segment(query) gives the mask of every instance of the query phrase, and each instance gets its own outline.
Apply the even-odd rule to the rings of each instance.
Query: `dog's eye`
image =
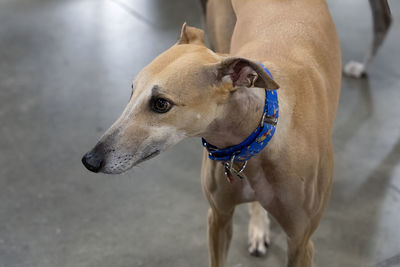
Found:
[[[167,99],[161,98],[156,98],[151,100],[151,106],[152,110],[158,113],[165,113],[169,111],[172,107],[174,105],[169,101]]]

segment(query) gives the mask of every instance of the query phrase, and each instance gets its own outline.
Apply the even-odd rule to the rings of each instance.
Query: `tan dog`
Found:
[[[227,183],[222,164],[208,159],[205,151],[203,160],[202,175],[203,189],[211,207],[209,211],[209,233],[210,267],[224,267],[232,234],[232,218],[236,204],[253,201],[249,233],[253,248],[261,253],[265,251],[264,242],[268,242],[268,219],[258,203],[276,218],[288,236],[288,266],[312,266],[313,247],[310,237],[318,225],[330,194],[333,168],[333,154],[331,142],[331,133],[339,96],[341,76],[341,57],[336,31],[324,0],[291,1],[273,0],[255,0],[251,1],[233,1],[233,8],[237,21],[233,32],[230,55],[218,54],[205,47],[202,30],[183,25],[179,42],[159,56],[141,71],[134,82],[132,96],[123,114],[105,134],[94,148],[83,157],[82,162],[91,171],[109,173],[120,173],[156,155],[186,137],[203,137],[212,144],[222,148],[240,143],[257,127],[262,117],[265,95],[264,88],[272,90],[279,88],[280,116],[274,137],[262,152],[249,160],[244,180],[237,179],[233,184]],[[273,81],[257,62],[263,63],[273,73]]]

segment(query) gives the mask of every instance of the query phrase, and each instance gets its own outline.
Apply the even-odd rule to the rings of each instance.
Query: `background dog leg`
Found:
[[[363,62],[351,61],[346,64],[344,68],[344,73],[351,77],[358,78],[362,77],[366,75],[367,68],[371,61],[373,59],[384,40],[390,27],[392,20],[390,8],[388,4],[387,0],[369,0],[370,6],[372,11],[373,21],[373,39],[372,44]]]
[[[236,16],[232,7],[231,0],[208,0],[206,4],[206,15],[205,13],[206,21],[207,35],[211,48],[215,51],[219,53],[229,53],[231,40],[235,24],[236,24]],[[205,1],[202,1],[204,5]]]
[[[249,205],[250,218],[248,231],[249,249],[250,254],[257,257],[265,255],[268,247],[270,243],[270,221],[267,213],[265,209],[257,202],[250,202]]]

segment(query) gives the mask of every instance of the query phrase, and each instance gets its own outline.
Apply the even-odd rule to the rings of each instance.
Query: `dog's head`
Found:
[[[202,30],[184,25],[183,25],[179,41],[173,46],[155,59],[139,73],[132,85],[132,92],[130,100],[121,116],[107,131],[93,149],[84,155],[82,162],[90,171],[116,174],[121,173],[140,163],[157,155],[186,137],[197,136],[202,136],[210,130],[210,125],[215,120],[223,116],[225,103],[229,102],[230,97],[238,88],[249,87],[257,87],[275,89],[279,87],[265,72],[257,63],[241,58],[232,58],[217,54],[207,48],[204,44],[204,34]]]

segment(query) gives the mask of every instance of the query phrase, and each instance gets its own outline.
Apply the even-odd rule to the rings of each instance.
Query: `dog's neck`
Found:
[[[238,144],[245,140],[257,127],[260,123],[262,118],[264,108],[265,96],[265,90],[258,88],[243,88],[232,92],[226,104],[221,106],[220,116],[211,123],[207,132],[203,137],[211,144],[220,148],[224,148]]]

